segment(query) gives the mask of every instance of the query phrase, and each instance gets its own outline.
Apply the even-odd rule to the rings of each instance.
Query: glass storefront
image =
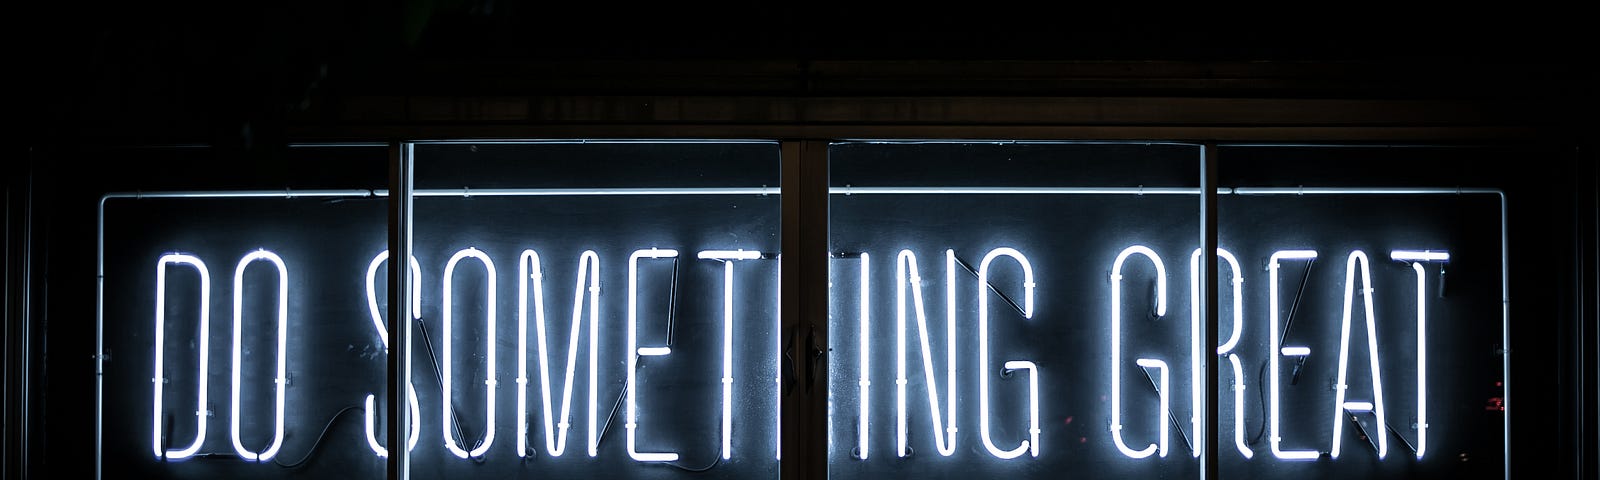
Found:
[[[93,217],[51,243],[56,253],[91,247],[95,282],[57,283],[49,334],[95,355],[70,370],[57,363],[40,398],[48,410],[79,409],[84,413],[40,428],[80,435],[100,478],[386,478],[392,431],[403,428],[409,478],[552,476],[566,478],[787,478],[785,463],[820,463],[835,478],[1199,478],[1208,410],[1215,412],[1214,453],[1219,478],[1508,478],[1549,436],[1536,422],[1557,353],[1535,349],[1511,362],[1511,338],[1547,339],[1561,294],[1535,212],[1561,200],[1546,185],[1481,167],[1509,155],[1548,165],[1562,157],[1547,150],[1522,147],[1214,144],[1168,141],[840,140],[826,144],[826,191],[796,214],[783,195],[785,163],[801,161],[781,140],[561,140],[434,141],[295,146],[244,177],[201,169],[222,154],[207,148],[143,148],[115,152],[161,168],[125,172],[57,194]],[[391,346],[391,232],[405,225],[411,233],[405,346]],[[825,317],[785,319],[784,268],[821,267]],[[784,256],[781,247],[815,213],[827,220],[826,258]],[[402,401],[388,394],[393,355],[409,360],[412,373]],[[1217,291],[1206,299],[1201,282],[1207,235],[1214,235]],[[790,399],[813,377],[825,409]],[[826,449],[796,456],[786,440],[810,435]],[[807,350],[807,322],[827,322],[818,351]],[[410,216],[390,218],[396,191],[409,193]],[[1209,155],[1216,175],[1215,192],[1201,190]],[[1215,397],[1206,394],[1206,362],[1217,370]],[[799,436],[783,431],[806,411]],[[1218,219],[1214,231],[1204,229],[1205,207]],[[1216,328],[1218,345],[1203,345],[1207,328]]]

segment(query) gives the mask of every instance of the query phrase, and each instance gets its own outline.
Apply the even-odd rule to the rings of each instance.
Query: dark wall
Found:
[[[1081,117],[1026,113],[993,121],[1002,128],[1020,122],[1048,127],[1151,124],[1226,128],[1328,126],[1368,128],[1337,131],[1366,141],[1420,125],[1423,134],[1462,140],[1484,129],[1522,141],[1544,141],[1570,153],[1577,190],[1588,189],[1589,207],[1558,212],[1579,220],[1580,228],[1550,230],[1584,245],[1593,245],[1595,51],[1586,45],[1594,30],[1592,15],[1511,5],[1475,10],[1463,4],[1417,12],[1334,5],[1251,11],[1204,10],[1205,6],[958,5],[920,4],[893,9],[801,2],[687,8],[683,3],[646,4],[515,2],[487,0],[262,2],[241,7],[207,4],[29,2],[8,17],[18,33],[13,75],[21,80],[16,106],[25,143],[7,153],[30,161],[7,163],[8,199],[32,198],[32,218],[8,203],[8,273],[24,263],[41,268],[47,253],[65,261],[91,247],[93,200],[80,194],[116,179],[79,182],[85,171],[109,177],[157,166],[153,161],[84,146],[209,143],[205,158],[182,164],[186,173],[228,178],[262,174],[291,183],[304,179],[275,162],[284,147],[305,133],[376,125],[364,132],[395,132],[394,125],[449,131],[570,121],[571,116],[540,114],[539,104],[606,105],[609,97],[670,96],[719,102],[729,97],[800,99],[845,99],[840,105],[917,95],[944,106],[961,101],[1090,99],[1093,108],[1125,99],[1162,99],[1129,107],[1073,110],[1111,113]],[[509,121],[478,110],[430,117],[421,98],[541,98]],[[82,351],[51,351],[41,328],[29,340],[7,339],[7,358],[16,358],[18,341],[36,344],[29,369],[81,372],[93,363]],[[46,285],[82,287],[93,282],[79,270],[28,270],[36,288],[6,291],[9,320],[23,292],[42,300]],[[1547,382],[1569,390],[1593,363],[1593,341],[1560,352],[1563,369]],[[92,467],[76,446],[39,442],[28,453],[78,475]],[[1579,323],[1561,332],[1593,337],[1593,286],[1587,299],[1564,300]],[[787,122],[764,109],[712,118],[719,128]],[[585,119],[591,127],[636,120],[619,109]],[[36,301],[33,315],[82,315],[91,305],[59,305],[49,313]],[[1562,458],[1594,468],[1593,445],[1575,447]],[[969,121],[934,117],[916,122],[890,119],[881,123],[919,127]],[[1162,103],[1171,99],[1228,100],[1216,106]],[[830,120],[839,124],[872,123],[847,113]],[[1324,100],[1345,101],[1334,114],[1316,108]],[[1570,274],[1580,283],[1594,279],[1593,266]],[[32,256],[16,246],[33,234]],[[1565,439],[1586,434],[1551,429]],[[1593,406],[1593,392],[1574,401]],[[1281,105],[1256,111],[1258,100]]]
[[[829,89],[828,78],[859,80],[860,74],[807,67],[818,62],[979,64],[960,71],[923,74],[922,82],[896,82],[900,87],[933,81],[937,93],[960,96],[1019,93],[1010,75],[991,62],[1120,62],[1114,68],[1061,70],[1053,76],[1097,81],[1035,82],[1026,93],[1050,96],[1124,96],[1520,99],[1550,104],[1546,113],[1577,121],[1567,106],[1592,103],[1594,51],[1584,46],[1589,23],[1573,12],[1516,7],[1412,9],[1323,6],[1253,10],[1184,6],[998,5],[952,9],[917,6],[867,8],[854,4],[752,2],[713,7],[665,3],[621,6],[600,2],[512,2],[501,0],[264,2],[232,7],[115,2],[100,5],[57,2],[28,3],[20,16],[26,133],[40,142],[102,140],[111,134],[133,143],[152,141],[255,144],[279,141],[286,126],[311,120],[349,122],[348,115],[330,114],[355,97],[404,95],[507,96],[644,94],[904,95],[893,88]],[[721,65],[662,69],[661,62],[790,62],[795,68],[779,71]],[[603,69],[574,66],[572,62],[618,61]],[[1247,73],[1229,72],[1218,63],[1252,65]]]

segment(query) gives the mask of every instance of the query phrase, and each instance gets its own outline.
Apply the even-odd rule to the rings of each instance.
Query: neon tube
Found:
[[[702,187],[680,188],[493,188],[471,189],[460,188],[448,189],[417,189],[412,191],[415,197],[515,197],[540,196],[639,196],[718,195],[754,195],[763,196],[780,194],[780,187]],[[375,190],[373,195],[388,196],[387,190]]]
[[[263,249],[248,254],[240,260],[235,270],[233,286],[234,299],[233,305],[232,384],[231,412],[232,442],[236,452],[245,459],[261,462],[269,460],[277,453],[282,444],[284,433],[284,418],[285,392],[288,380],[286,366],[288,280],[286,268],[280,256]],[[271,444],[262,452],[254,452],[245,447],[242,440],[240,399],[242,395],[241,382],[242,358],[242,333],[243,275],[247,266],[257,260],[267,260],[276,267],[278,275],[277,304],[277,336],[274,420],[274,435]]]
[[[1426,454],[1428,424],[1426,395],[1427,377],[1427,343],[1426,276],[1422,262],[1427,261],[1448,262],[1449,253],[1441,251],[1415,251],[1395,250],[1390,253],[1393,260],[1409,262],[1416,275],[1417,305],[1417,318],[1416,322],[1417,342],[1416,352],[1417,358],[1417,426],[1418,434],[1416,449],[1416,457],[1420,459]]]
[[[597,428],[598,370],[598,350],[597,341],[599,337],[598,301],[600,290],[599,256],[593,251],[586,251],[580,258],[579,270],[584,270],[584,260],[588,260],[589,272],[589,309],[590,313],[589,332],[590,343],[589,356],[589,378],[588,419],[589,441],[587,447],[590,458],[597,457],[600,432]],[[576,312],[580,301],[575,286],[574,307],[574,317],[579,316]],[[570,343],[569,348],[568,364],[574,363],[575,358],[572,353],[575,343]],[[569,374],[566,390],[570,390],[571,378]],[[578,284],[581,284],[581,276]],[[576,328],[573,332],[575,337]]]
[[[1029,370],[1030,429],[1031,441],[1029,445],[1031,456],[1038,457],[1039,436],[1042,431],[1039,424],[1038,399],[1038,366],[1030,361],[1008,361],[1004,363],[1004,368],[1008,370]]]
[[[1280,260],[1311,260],[1317,258],[1317,252],[1312,250],[1286,250],[1274,252],[1270,257],[1268,269],[1269,273],[1269,366],[1271,373],[1270,382],[1271,386],[1269,415],[1270,419],[1270,448],[1274,456],[1281,459],[1296,460],[1315,460],[1319,454],[1316,450],[1292,450],[1286,451],[1281,449],[1280,420],[1280,364],[1279,345],[1281,341],[1279,331],[1279,280]]]
[[[1031,418],[1030,439],[1022,441],[1018,447],[1010,450],[1002,450],[995,445],[992,439],[990,425],[989,390],[988,291],[987,293],[989,265],[997,258],[1003,256],[1012,258],[1020,264],[1024,274],[1025,305],[1022,312],[1025,319],[1031,319],[1034,309],[1035,278],[1030,263],[1021,253],[1011,247],[999,247],[988,252],[980,263],[978,292],[979,310],[980,436],[987,451],[995,457],[1005,459],[1016,458],[1026,451],[1036,458],[1039,453],[1040,433],[1038,419],[1038,403],[1036,385],[1038,381],[1038,370],[1031,362],[1018,360],[1007,361],[1003,365],[1010,369],[1012,365],[1030,370],[1030,410]],[[950,261],[953,268],[953,251],[948,251]]]
[[[1131,458],[1145,458],[1160,451],[1166,451],[1167,423],[1161,423],[1160,444],[1153,443],[1140,450],[1134,450],[1128,446],[1122,437],[1120,390],[1121,337],[1120,332],[1122,267],[1127,258],[1134,254],[1142,255],[1151,260],[1156,269],[1157,291],[1156,303],[1158,315],[1165,315],[1167,291],[1166,272],[1159,256],[1150,248],[1140,245],[1132,245],[1120,252],[1114,261],[1110,277],[1112,286],[1111,303],[1111,345],[1112,349],[1111,368],[1111,429],[1113,441],[1120,452]],[[1161,415],[1168,415],[1164,408]],[[1137,359],[1136,364],[1144,359]]]
[[[1153,368],[1158,370],[1159,383],[1160,387],[1158,393],[1159,401],[1160,419],[1159,423],[1164,426],[1170,424],[1169,409],[1170,402],[1168,393],[1169,381],[1169,374],[1167,364],[1163,361],[1156,359],[1138,358],[1135,365],[1145,368]],[[1164,459],[1167,453],[1169,442],[1169,429],[1162,427],[1160,431],[1158,456]]]
[[[782,302],[783,292],[782,288],[781,259],[781,253],[775,255],[778,264],[775,294],[774,323],[774,369],[775,374],[774,417],[775,426],[774,433],[775,460],[781,460],[782,446],[782,430],[783,416],[781,415],[783,390],[782,380],[783,364],[783,317]]]
[[[446,265],[443,280],[443,358],[441,408],[442,414],[442,431],[447,449],[458,458],[481,457],[493,443],[495,431],[495,344],[496,274],[492,260],[480,250],[468,247],[455,253]],[[487,282],[485,297],[486,311],[486,369],[484,382],[486,386],[485,433],[482,442],[469,452],[457,445],[454,436],[455,425],[452,413],[452,339],[453,273],[457,263],[466,258],[471,258],[481,261],[486,270]]]
[[[378,305],[375,287],[377,268],[388,259],[389,251],[383,250],[369,264],[366,275],[366,290],[369,313],[387,355],[389,346],[387,329]],[[366,441],[379,458],[387,458],[388,450],[378,442],[376,432],[376,408],[375,395],[370,394],[366,397],[365,420]],[[410,257],[411,278],[418,288],[412,288],[412,319],[420,319],[421,311],[420,267],[415,257]],[[420,419],[420,406],[415,389],[408,378],[407,385],[408,405],[410,409],[410,419]],[[411,421],[409,427],[407,451],[413,451],[420,437],[420,421]],[[405,350],[409,352],[411,348],[409,335]],[[408,353],[405,361],[409,362],[411,357]]]
[[[1203,373],[1200,360],[1202,353],[1200,278],[1200,255],[1203,251],[1197,247],[1191,255],[1190,283],[1191,287],[1191,382],[1193,414],[1191,421],[1197,438],[1204,434],[1201,413],[1197,406],[1202,405],[1203,387]],[[1244,280],[1237,259],[1228,251],[1218,247],[1217,255],[1226,261],[1231,269],[1232,275],[1233,301],[1232,308],[1234,316],[1233,329],[1229,339],[1217,348],[1217,355],[1226,355],[1236,347],[1243,330],[1243,314],[1242,289]],[[1191,450],[1196,459],[1202,454],[1201,447],[1205,442],[1196,442],[1196,447]],[[1236,430],[1243,428],[1242,418],[1236,418]]]
[[[1360,268],[1367,330],[1367,335],[1373,399],[1367,408],[1373,413],[1380,428],[1386,424],[1380,372],[1374,309],[1374,291],[1371,281],[1369,262],[1363,251],[1355,250],[1348,256],[1341,331],[1339,369],[1335,390],[1335,406],[1333,414],[1333,432],[1329,456],[1335,459],[1339,456],[1344,422],[1344,413],[1341,408],[1348,409],[1350,405],[1367,402],[1346,402],[1349,340],[1355,275],[1358,264]],[[1383,458],[1387,452],[1387,434],[1378,434],[1378,458]]]
[[[1247,459],[1253,458],[1253,452],[1245,440],[1245,431],[1243,427],[1244,409],[1244,394],[1246,387],[1243,375],[1243,369],[1238,355],[1234,354],[1226,355],[1233,367],[1235,392],[1235,442],[1237,450]]]
[[[947,414],[945,419],[948,423],[945,430],[950,439],[946,442],[949,452],[940,451],[942,456],[949,456],[954,453],[957,438],[956,395],[957,388],[955,371],[956,359],[956,310],[955,297],[956,258],[953,249],[946,249],[946,345],[947,363],[946,374]],[[924,352],[928,351],[926,333],[922,337]],[[925,356],[925,373],[931,364]]]
[[[880,194],[905,195],[993,195],[997,194],[1012,195],[1184,195],[1198,195],[1203,191],[1198,188],[1174,187],[870,187],[849,186],[845,187],[829,187],[830,195],[857,195]],[[1232,193],[1230,189],[1217,189],[1220,194]]]
[[[519,299],[518,328],[519,347],[518,384],[518,456],[525,456],[527,452],[527,412],[525,403],[527,378],[526,365],[526,337],[528,282],[532,280],[535,317],[535,324],[538,346],[544,429],[547,452],[554,457],[560,457],[564,452],[571,424],[571,396],[577,361],[577,350],[584,309],[584,297],[588,295],[591,332],[589,340],[590,359],[589,368],[592,376],[597,367],[595,326],[598,320],[599,269],[597,253],[585,250],[580,256],[575,286],[560,415],[553,415],[549,369],[550,365],[542,282],[543,274],[540,259],[536,251],[529,249],[523,251],[519,260]],[[592,380],[589,386],[590,439],[588,450],[592,457],[596,452],[594,424],[596,411],[597,386]]]
[[[871,338],[869,309],[869,278],[870,256],[864,251],[860,254],[859,293],[859,336],[860,348],[858,365],[860,378],[858,383],[859,393],[858,442],[858,459],[865,460],[869,459],[869,414],[871,377],[870,372],[870,352]]]
[[[1425,297],[1426,283],[1424,270],[1420,263],[1412,263],[1416,275],[1418,296],[1417,307],[1417,325],[1416,329],[1417,347],[1417,402],[1418,416],[1417,423],[1418,437],[1416,451],[1416,457],[1420,460],[1426,452],[1426,433],[1428,428],[1426,395],[1427,377],[1427,355],[1426,302]]]
[[[531,278],[534,284],[534,296],[536,328],[540,334],[539,343],[542,367],[548,365],[544,331],[544,309],[541,266],[537,252],[527,248],[520,254],[518,262],[518,311],[517,338],[518,344],[516,416],[516,452],[519,457],[527,457],[527,416],[526,405],[527,375],[526,340],[528,283]],[[546,400],[543,419],[545,423],[546,445],[552,456],[559,456],[551,425],[552,415],[548,400],[549,394],[547,368],[542,378],[546,380],[540,392]],[[562,428],[560,434],[564,446],[566,429]],[[562,416],[562,424],[566,425],[568,417]],[[582,291],[580,284],[577,291],[580,299]],[[581,268],[577,275],[585,274]]]
[[[760,258],[760,251],[731,250],[710,250],[698,252],[698,258],[724,261],[724,318],[722,391],[723,395],[721,429],[722,459],[731,459],[732,387],[734,382],[732,362],[733,314],[734,295],[733,286],[733,260],[748,260]]]
[[[1399,250],[1393,250],[1390,254],[1392,259],[1398,261],[1410,262],[1437,261],[1443,262],[1448,261],[1450,257],[1448,251],[1439,251],[1425,250],[1421,251]]]
[[[657,259],[678,257],[677,250],[652,248],[633,252],[630,256],[629,263],[628,328],[627,333],[628,370],[626,399],[627,407],[625,428],[627,432],[627,450],[632,459],[642,462],[664,462],[677,461],[679,454],[672,452],[639,452],[636,447],[637,421],[636,397],[639,386],[636,382],[637,361],[640,355],[644,355],[644,350],[653,347],[639,348],[637,336],[637,303],[638,293],[637,284],[638,262],[641,258]]]
[[[208,366],[209,339],[210,283],[209,274],[203,262],[195,256],[174,253],[164,255],[158,259],[155,298],[154,376],[153,381],[152,446],[155,457],[176,460],[192,456],[201,448],[206,434]],[[195,439],[190,446],[180,449],[163,451],[161,439],[162,425],[163,387],[167,380],[164,373],[166,268],[168,264],[187,264],[198,270],[201,296],[199,312],[199,369],[196,406],[194,411],[197,423]]]
[[[388,452],[386,448],[377,441],[375,427],[375,412],[376,408],[374,395],[368,394],[365,400],[365,429],[366,437],[369,447],[381,458],[387,458]],[[411,422],[410,434],[407,443],[407,451],[414,450],[420,435],[420,422]],[[414,389],[408,389],[408,405],[411,410],[411,418],[417,418],[420,414],[419,403]]]
[[[931,345],[929,341],[925,307],[920,286],[922,280],[918,272],[915,254],[908,250],[901,250],[897,260],[897,337],[898,341],[897,380],[898,395],[897,400],[897,442],[900,457],[909,456],[906,390],[909,382],[906,369],[905,308],[907,287],[911,286],[912,299],[915,305],[924,374],[934,437],[937,449],[943,457],[953,455],[955,447],[955,427],[953,423],[946,429],[944,422],[947,418],[954,421],[954,389],[947,386],[947,416],[941,416],[938,397],[938,387],[933,368]],[[947,367],[953,379],[954,363],[953,351],[947,351]],[[947,281],[953,282],[953,272],[947,276]],[[953,329],[953,317],[946,324]],[[954,253],[946,253],[952,260]],[[953,310],[946,314],[953,316]]]

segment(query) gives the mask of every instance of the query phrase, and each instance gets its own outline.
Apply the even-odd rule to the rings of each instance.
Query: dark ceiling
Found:
[[[244,7],[128,2],[95,5],[67,2],[41,2],[24,6],[26,15],[11,18],[25,31],[24,72],[31,132],[36,139],[63,141],[84,124],[229,125],[313,108],[329,99],[376,94],[525,95],[591,93],[650,93],[650,62],[722,62],[1112,62],[1176,65],[1223,63],[1370,66],[1345,81],[1352,85],[1389,82],[1382,65],[1396,65],[1394,76],[1414,78],[1398,96],[1427,96],[1432,89],[1465,94],[1491,90],[1497,95],[1578,95],[1588,102],[1595,53],[1586,45],[1594,22],[1579,13],[1496,6],[1398,10],[1390,6],[1331,5],[1218,10],[1212,5],[1129,4],[1113,7],[1057,3],[910,4],[895,8],[807,2],[747,2],[712,7],[675,2],[510,2],[502,0],[401,0],[394,2],[345,0],[318,2],[256,2]],[[541,91],[539,64],[610,61],[609,72],[641,78],[624,91],[595,82],[590,90]],[[1049,93],[1104,95],[1101,91]]]

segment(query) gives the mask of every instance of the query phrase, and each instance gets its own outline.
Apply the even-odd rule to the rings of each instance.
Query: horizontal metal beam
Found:
[[[457,139],[659,138],[734,139],[768,138],[849,139],[991,139],[1059,140],[1212,140],[1223,142],[1512,142],[1548,139],[1561,133],[1539,127],[1508,125],[1484,126],[1273,126],[1169,126],[949,125],[823,125],[710,123],[694,124],[522,124],[470,122],[357,123],[298,125],[287,128],[288,136],[298,141],[344,140],[362,138]]]
[[[637,95],[543,96],[438,96],[358,96],[345,98],[318,111],[309,111],[288,120],[315,123],[513,122],[535,124],[775,124],[926,125],[1207,126],[1234,125],[1271,126],[1478,126],[1509,123],[1548,124],[1560,105],[1513,102],[1475,102],[1459,100],[1283,98],[985,96],[751,96]]]

